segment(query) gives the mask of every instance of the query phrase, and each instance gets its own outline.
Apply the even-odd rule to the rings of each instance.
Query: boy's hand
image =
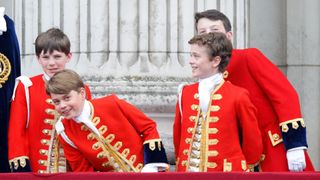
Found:
[[[146,164],[142,169],[141,172],[165,172],[169,171],[169,164],[165,163],[148,163],[150,164]]]

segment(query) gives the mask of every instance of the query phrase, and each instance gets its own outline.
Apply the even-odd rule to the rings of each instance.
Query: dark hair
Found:
[[[208,51],[209,57],[214,57],[219,56],[221,59],[219,66],[219,70],[220,72],[224,72],[229,62],[232,52],[232,45],[231,41],[227,38],[225,34],[220,32],[211,32],[209,33],[196,35],[190,40],[188,42],[190,45],[195,44],[200,45],[198,46],[203,46],[207,47]]]
[[[46,84],[46,92],[49,96],[51,93],[58,94],[67,94],[74,90],[78,92],[80,92],[80,88],[84,88],[84,84],[81,78],[75,71],[69,69],[65,69],[58,72],[53,76],[50,79]]]
[[[37,56],[40,56],[41,52],[47,53],[48,50],[50,52],[48,53],[52,53],[54,50],[65,53],[67,56],[70,52],[70,41],[66,34],[63,33],[60,29],[56,28],[52,28],[44,32],[39,34],[35,41],[35,51]]]
[[[195,28],[197,31],[197,27],[198,21],[202,18],[206,18],[213,21],[218,21],[218,20],[222,21],[223,24],[226,31],[226,32],[230,32],[232,28],[230,21],[226,15],[219,11],[214,9],[210,9],[202,12],[195,13],[194,17],[195,19]]]

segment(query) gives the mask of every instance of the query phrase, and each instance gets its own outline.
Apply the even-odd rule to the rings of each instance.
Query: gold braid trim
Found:
[[[282,132],[286,132],[285,133],[289,131],[289,129],[288,124],[292,123],[292,128],[294,129],[298,129],[299,127],[298,121],[299,122],[300,122],[302,127],[306,128],[304,127],[306,127],[303,118],[298,118],[290,120],[280,123],[279,125],[281,128]]]
[[[57,135],[56,139],[54,151],[53,154],[54,152],[54,158],[55,156],[53,167],[54,167],[54,171],[55,173],[59,172],[59,166],[60,152],[59,154],[60,145],[58,136]]]
[[[9,159],[10,169],[14,169],[13,168],[16,170],[17,170],[19,166],[23,167],[23,169],[26,165],[26,160],[29,160],[29,157],[27,156],[22,156],[14,158],[10,160]],[[12,167],[12,162],[14,166],[15,167]],[[20,164],[19,163],[20,161]]]
[[[149,144],[149,149],[152,151],[154,151],[156,147],[156,143],[158,143],[158,150],[161,151],[161,143],[162,143],[161,139],[153,139],[145,141],[144,141],[143,145],[150,143]]]
[[[130,162],[123,156],[105,139],[101,136],[99,136],[92,132],[97,140],[99,142],[100,146],[105,153],[106,155],[106,157],[114,169],[119,172],[140,172],[133,166],[133,162]],[[118,164],[119,166],[118,168],[115,164]]]

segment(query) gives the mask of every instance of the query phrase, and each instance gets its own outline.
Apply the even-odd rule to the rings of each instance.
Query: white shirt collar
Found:
[[[90,117],[91,109],[89,104],[87,100],[85,100],[83,109],[80,115],[74,118],[74,120],[78,123],[84,122],[86,121],[90,121]]]
[[[209,77],[203,79],[199,79],[199,87],[201,86],[205,89],[210,91],[210,92],[219,84],[220,84],[223,79],[223,75],[222,73],[218,73],[216,74],[215,74]]]
[[[214,89],[222,82],[223,78],[223,77],[222,73],[218,73],[214,75],[207,78],[201,79],[199,79],[199,85],[198,89],[199,97],[199,101],[200,107],[202,112],[205,113],[207,112],[210,101],[211,94]],[[204,113],[203,115],[205,115]]]
[[[44,73],[43,76],[45,79],[45,80],[49,81],[50,80],[50,76]]]
[[[84,124],[90,129],[97,135],[100,136],[100,134],[98,130],[93,123],[90,118],[91,114],[91,107],[88,101],[86,100],[85,100],[83,109],[80,115],[74,118],[74,121],[78,123],[82,123]]]

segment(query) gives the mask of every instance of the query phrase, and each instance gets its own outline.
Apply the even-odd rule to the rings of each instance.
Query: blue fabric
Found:
[[[8,144],[7,140],[8,134],[8,127],[10,108],[10,102],[12,95],[15,81],[16,77],[21,76],[20,57],[20,53],[19,46],[17,38],[15,31],[14,23],[6,14],[4,17],[6,21],[7,25],[7,31],[0,35],[0,53],[4,54],[9,60],[11,65],[11,73],[9,76],[8,80],[4,83],[0,89],[0,172],[10,172],[9,164],[8,159]]]
[[[155,145],[156,148],[153,150],[152,151],[149,147],[149,143],[145,144],[144,145],[144,164],[153,163],[168,163],[168,162],[165,150],[161,142],[161,148],[159,151],[158,146],[158,142],[156,142]]]
[[[302,126],[300,122],[298,122],[299,126],[299,128],[297,129],[293,129],[292,127],[292,123],[289,123],[288,125],[289,129],[288,132],[282,132],[283,143],[284,143],[286,150],[288,150],[294,148],[303,146],[308,147],[307,145],[306,136],[306,128]]]
[[[28,160],[26,160],[26,164],[25,167],[20,166],[20,160],[18,160],[19,167],[18,165],[17,169],[15,169],[13,161],[11,164],[12,168],[12,172],[31,172],[30,161]]]

